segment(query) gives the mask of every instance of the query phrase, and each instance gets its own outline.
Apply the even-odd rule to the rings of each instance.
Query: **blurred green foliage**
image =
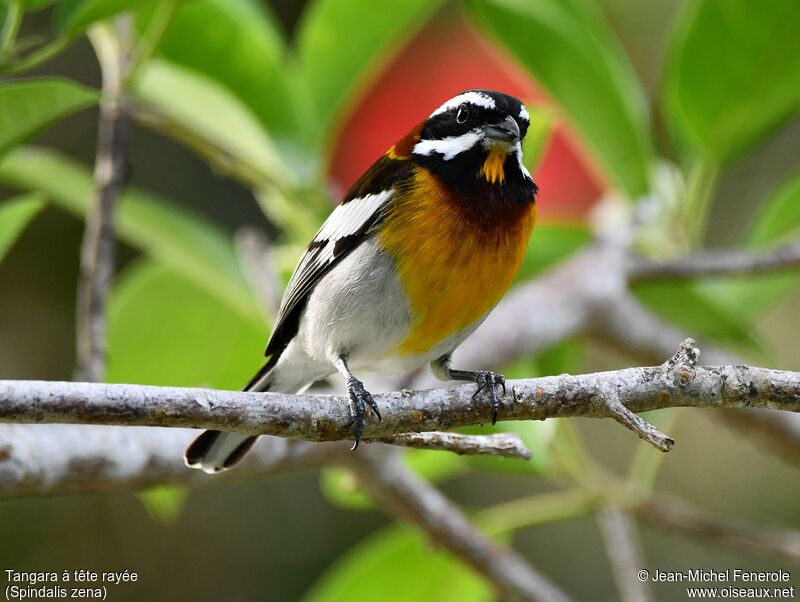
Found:
[[[757,4],[744,0],[706,0],[691,3],[676,28],[671,47],[664,87],[664,100],[671,129],[697,150],[708,154],[718,161],[727,162],[763,139],[764,135],[795,114],[800,103],[800,39],[797,35],[797,24],[800,17],[800,5],[790,0],[771,0]]]
[[[22,81],[10,81],[0,86],[0,155],[70,114],[95,103],[99,97],[98,93],[68,80],[52,78],[42,78]]]
[[[476,0],[472,5],[475,13],[530,71],[559,104],[607,174],[632,199],[649,191],[648,179],[652,155],[650,150],[649,121],[643,93],[627,58],[593,2],[589,0],[549,0],[533,3],[522,0]]]
[[[0,259],[1,261],[28,224],[44,206],[45,202],[42,194],[34,192],[17,196],[5,201],[0,206]]]
[[[0,182],[25,193],[0,202],[0,260],[47,203],[82,219],[92,196],[91,168],[54,150],[23,145],[61,119],[98,102],[99,92],[66,78],[25,77],[101,22],[132,10],[135,44],[129,84],[131,112],[138,123],[167,136],[249,190],[273,228],[274,271],[286,280],[300,252],[330,206],[325,170],[331,144],[345,117],[393,54],[446,3],[426,0],[392,0],[376,5],[365,0],[314,0],[306,4],[292,36],[286,36],[268,6],[254,0],[137,1],[133,0],[10,0],[0,8],[0,69],[16,76],[0,83]],[[689,0],[668,40],[667,63],[655,98],[649,98],[630,57],[593,0],[469,0],[461,10],[533,77],[557,106],[530,106],[533,122],[524,148],[528,163],[537,166],[559,122],[570,126],[610,186],[606,193],[627,199],[631,205],[647,200],[663,204],[654,174],[669,163],[682,183],[679,207],[655,227],[688,232],[689,247],[707,236],[709,206],[731,200],[715,197],[718,174],[768,141],[770,135],[796,117],[800,103],[800,4],[795,0]],[[118,237],[138,255],[115,278],[109,312],[109,380],[237,388],[259,363],[269,324],[230,232],[189,206],[149,191],[131,188],[124,192],[117,215]],[[393,525],[373,534],[342,557],[308,593],[306,601],[362,600],[384,591],[380,599],[487,600],[492,596],[483,582],[443,553],[431,553],[417,535]],[[770,307],[799,288],[797,275],[778,274],[756,279],[642,283],[633,290],[640,300],[663,318],[700,337],[755,355],[766,350],[754,325]],[[535,454],[530,463],[492,458],[468,458],[423,451],[407,452],[407,465],[431,482],[445,483],[473,471],[545,481],[583,480],[594,470],[592,457],[571,425],[550,421],[496,426],[518,432]],[[800,236],[800,179],[796,175],[765,198],[740,242],[742,248],[766,248]],[[540,223],[518,279],[527,280],[591,243],[590,223]],[[594,498],[581,491],[570,497],[523,501],[487,522],[507,531],[591,513],[597,508]],[[505,368],[508,377],[568,372],[581,367],[586,342],[569,341]],[[349,511],[375,509],[349,472],[329,469],[322,472],[321,487],[329,502]],[[185,502],[185,491],[167,488],[141,493],[142,502],[157,520],[173,523]],[[52,12],[52,35],[46,40],[24,38],[21,25],[33,10]],[[632,482],[653,481],[659,464],[634,461]],[[648,249],[655,257],[675,251],[666,247]],[[667,131],[666,140],[655,140],[654,131]]]
[[[418,534],[404,527],[392,526],[377,532],[358,545],[339,561],[315,586],[303,600],[307,602],[372,602],[376,592],[381,592],[380,599],[387,602],[410,600],[434,600],[444,602],[471,602],[491,599],[492,592],[484,582],[443,552],[432,552]]]

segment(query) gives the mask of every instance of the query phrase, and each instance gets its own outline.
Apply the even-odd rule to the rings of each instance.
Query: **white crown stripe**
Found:
[[[496,109],[495,101],[490,97],[482,93],[471,91],[452,98],[447,101],[432,113],[429,118],[457,107],[463,103],[468,103],[490,109]]]
[[[413,154],[429,156],[434,153],[438,153],[443,155],[443,159],[447,161],[459,154],[470,149],[481,140],[480,134],[474,131],[472,131],[462,135],[433,140],[422,140],[416,144],[413,150]]]
[[[525,106],[523,105],[520,110],[519,114],[519,118],[524,120],[530,123],[530,116]]]

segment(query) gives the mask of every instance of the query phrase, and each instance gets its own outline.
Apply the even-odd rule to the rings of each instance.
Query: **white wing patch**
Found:
[[[334,243],[339,239],[345,236],[351,235],[358,231],[369,218],[385,203],[394,191],[390,190],[375,194],[371,194],[351,200],[346,203],[337,206],[324,223],[314,238],[314,242],[327,241]]]
[[[470,91],[451,98],[434,111],[429,118],[457,107],[463,103],[467,103],[491,109],[496,109],[496,102],[489,96],[479,92]]]
[[[282,301],[278,318],[279,322],[302,299],[310,293],[316,283],[336,260],[336,244],[346,237],[363,233],[364,229],[384,207],[394,193],[392,189],[375,194],[371,194],[356,198],[337,206],[324,223],[314,238],[308,249],[301,259],[290,281]]]
[[[519,118],[529,123],[530,123],[530,116],[525,106],[523,105],[522,104],[519,114]]]
[[[442,155],[444,160],[450,160],[457,155],[470,149],[481,140],[481,134],[474,130],[458,136],[448,137],[442,139],[424,140],[419,141],[413,148],[413,154],[428,156],[434,153],[438,153]]]

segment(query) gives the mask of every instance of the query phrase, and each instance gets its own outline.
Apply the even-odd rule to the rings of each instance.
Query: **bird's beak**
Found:
[[[511,116],[507,116],[503,121],[493,124],[488,125],[484,127],[484,133],[487,138],[494,140],[503,141],[509,143],[513,143],[519,140],[520,132],[518,124]]]

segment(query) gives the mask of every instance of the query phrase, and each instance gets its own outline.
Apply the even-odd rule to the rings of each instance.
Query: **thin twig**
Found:
[[[674,440],[661,432],[657,428],[629,410],[620,402],[618,392],[609,386],[600,390],[600,396],[608,408],[610,414],[616,421],[637,433],[641,438],[662,451],[667,452],[671,450],[674,445]],[[700,352],[693,339],[687,338],[679,346],[678,350],[662,367],[673,374],[681,383],[687,384],[696,376],[694,371]]]
[[[192,429],[49,424],[23,425],[0,423],[0,498],[98,491],[134,491],[151,485],[178,484],[194,487],[251,481],[302,469],[314,468],[335,460],[338,454],[350,454],[350,442],[311,443],[270,436],[261,437],[242,463],[236,470],[213,476],[187,469],[182,460],[183,451],[199,432]]]
[[[490,455],[527,460],[532,457],[532,453],[524,444],[518,435],[514,433],[499,433],[490,435],[476,436],[432,431],[434,432],[408,433],[399,434],[379,441],[383,442],[418,449],[428,449],[450,451],[460,455]]]
[[[685,337],[685,333],[654,315],[629,294],[622,297],[608,309],[603,320],[598,321],[594,327],[594,333],[604,344],[610,344],[640,361],[649,362],[661,357]],[[800,466],[800,416],[786,412],[771,412],[755,408],[744,408],[732,410],[726,410],[718,414],[727,425],[759,442],[764,449],[772,451],[779,459]],[[741,358],[706,343],[704,354],[705,359],[714,363],[742,364]]]
[[[625,512],[615,507],[607,506],[598,513],[598,520],[613,574],[622,602],[646,602],[654,599],[652,592],[648,584],[637,577],[638,572],[646,566],[635,524]]]
[[[436,489],[430,486],[405,467],[399,457],[390,450],[372,447],[365,453],[340,456],[345,465],[353,471],[381,508],[415,525],[428,535],[432,543],[447,550],[468,564],[502,592],[523,600],[550,602],[567,602],[570,598],[561,590],[512,550],[499,547],[473,527],[459,509]]]
[[[720,412],[720,416],[727,426],[734,428],[759,445],[763,448],[772,452],[774,456],[796,467],[800,467],[800,415],[757,409],[727,410]]]
[[[94,199],[87,215],[85,231],[80,253],[81,273],[78,290],[76,325],[77,359],[76,378],[80,380],[102,381],[105,371],[106,341],[105,304],[108,288],[114,269],[114,251],[115,243],[114,218],[116,202],[127,177],[128,165],[128,121],[122,103],[124,75],[129,58],[132,24],[129,16],[117,17],[114,27],[99,25],[92,32],[90,36],[95,46],[103,77],[103,97],[101,101],[94,178]]]
[[[745,276],[789,269],[796,269],[800,267],[800,242],[793,242],[776,248],[764,251],[720,250],[713,250],[666,262],[657,262],[636,258],[628,269],[629,278],[633,281],[678,279],[711,276]]]
[[[18,33],[22,22],[22,18],[24,11],[22,0],[10,0],[7,4],[6,12],[2,27],[0,31],[0,60],[3,60],[14,51]]]
[[[671,450],[674,445],[674,440],[661,432],[657,428],[629,410],[620,402],[619,397],[616,391],[609,387],[605,387],[600,390],[599,397],[613,419],[625,426],[634,432],[641,438],[663,452],[667,452]]]
[[[157,3],[147,28],[140,37],[138,44],[131,53],[131,59],[125,74],[125,89],[132,87],[141,69],[153,55],[164,35],[177,9],[177,0],[163,0]]]
[[[376,446],[366,446],[355,454],[349,452],[349,443],[311,443],[263,436],[236,470],[213,476],[187,469],[181,460],[181,453],[197,432],[185,429],[159,429],[139,427],[107,427],[76,425],[28,425],[0,424],[0,498],[100,491],[134,491],[148,486],[174,483],[194,487],[211,486],[237,482],[249,482],[301,470],[309,470],[341,459],[348,460]],[[795,531],[722,520],[684,502],[662,496],[657,500],[621,499],[625,509],[647,524],[720,545],[797,561],[800,557],[800,535]],[[589,514],[601,501],[596,493],[576,490],[514,500],[479,513],[479,522],[492,532],[501,532]]]
[[[628,509],[647,524],[712,543],[738,550],[747,550],[758,555],[766,554],[796,563],[800,561],[800,532],[794,530],[769,528],[762,525],[756,526],[718,518],[682,501],[661,496],[657,499],[653,498],[632,506]]]

